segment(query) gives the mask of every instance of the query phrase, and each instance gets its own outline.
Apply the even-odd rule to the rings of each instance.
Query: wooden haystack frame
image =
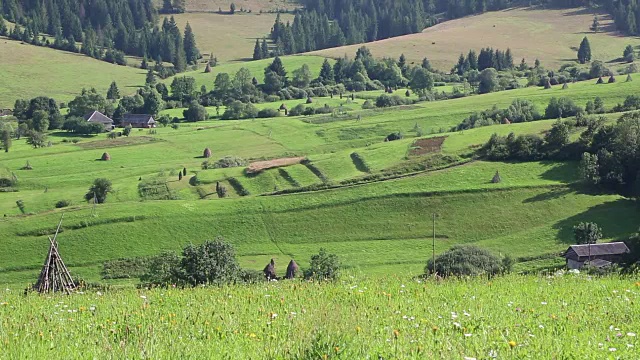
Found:
[[[50,242],[49,251],[44,263],[42,270],[36,283],[32,288],[39,293],[62,292],[69,294],[76,289],[76,285],[71,276],[59,253],[56,239],[60,229],[64,215],[63,215],[58,225],[54,238],[48,237]]]

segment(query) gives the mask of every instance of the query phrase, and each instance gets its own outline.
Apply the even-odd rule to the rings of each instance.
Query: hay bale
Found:
[[[265,276],[268,281],[276,279],[275,264],[274,259],[271,259],[270,263],[266,265],[263,271],[263,272]]]
[[[596,84],[603,84],[604,82],[601,76],[600,76],[597,81]]]
[[[501,182],[501,178],[498,171],[497,170],[494,176],[491,181],[491,183],[495,183],[493,184],[499,183]]]
[[[612,74],[608,80],[608,83],[615,83],[616,80],[614,76]]]
[[[288,265],[287,267],[285,279],[294,279],[299,269],[299,267],[296,262],[292,259]]]
[[[210,73],[212,70],[210,64],[211,63],[207,63],[207,64],[204,71],[206,73]]]
[[[551,89],[552,85],[551,87],[551,83],[549,79],[547,79],[547,81],[545,83],[544,88],[547,89]]]
[[[285,111],[287,110],[287,106],[283,103],[282,103],[279,108],[279,110],[283,110]]]
[[[565,90],[569,88],[568,83],[565,82],[563,85],[562,89]]]
[[[502,124],[508,125],[512,123],[511,122],[508,118],[504,118],[502,122]]]
[[[310,97],[308,97],[306,101],[306,104],[311,104],[313,103],[313,99]]]
[[[408,89],[405,93],[406,98],[407,97],[410,97],[411,95],[411,93]]]
[[[110,161],[111,159],[110,155],[108,155],[110,154],[106,152],[102,154],[101,160],[104,161]]]
[[[203,153],[203,157],[206,158],[210,158],[212,156],[212,152],[210,148],[205,148]]]

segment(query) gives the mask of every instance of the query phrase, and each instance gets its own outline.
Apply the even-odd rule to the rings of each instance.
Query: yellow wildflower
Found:
[[[508,342],[509,346],[512,348],[513,348],[517,345],[515,341],[512,340]]]

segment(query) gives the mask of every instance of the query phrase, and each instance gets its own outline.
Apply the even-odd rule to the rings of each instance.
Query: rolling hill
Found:
[[[410,63],[414,62],[419,64],[425,56],[435,68],[445,71],[450,70],[457,60],[460,53],[467,53],[471,49],[478,51],[486,46],[501,49],[511,48],[516,64],[523,58],[532,66],[537,57],[547,69],[557,69],[562,63],[575,60],[577,49],[583,37],[588,35],[594,59],[612,63],[622,57],[622,53],[626,45],[630,44],[636,47],[640,45],[640,38],[624,37],[615,31],[611,17],[603,13],[598,13],[602,29],[600,33],[593,33],[590,29],[594,15],[593,10],[582,8],[555,10],[532,8],[515,8],[507,10],[487,13],[444,22],[426,29],[421,33],[408,35],[365,44],[376,57],[386,56],[396,58],[404,53]],[[312,52],[314,54],[336,58],[346,55],[353,57],[359,45],[348,46]]]

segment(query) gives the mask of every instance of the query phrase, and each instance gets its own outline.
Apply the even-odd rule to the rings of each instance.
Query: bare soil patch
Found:
[[[416,140],[412,145],[409,155],[412,156],[417,156],[424,155],[432,153],[440,152],[443,144],[446,138],[446,135],[441,137],[436,137],[420,139]]]
[[[261,161],[250,163],[248,167],[244,170],[248,174],[255,174],[265,170],[275,168],[300,164],[307,157],[293,157],[291,158],[282,158],[265,161]]]

